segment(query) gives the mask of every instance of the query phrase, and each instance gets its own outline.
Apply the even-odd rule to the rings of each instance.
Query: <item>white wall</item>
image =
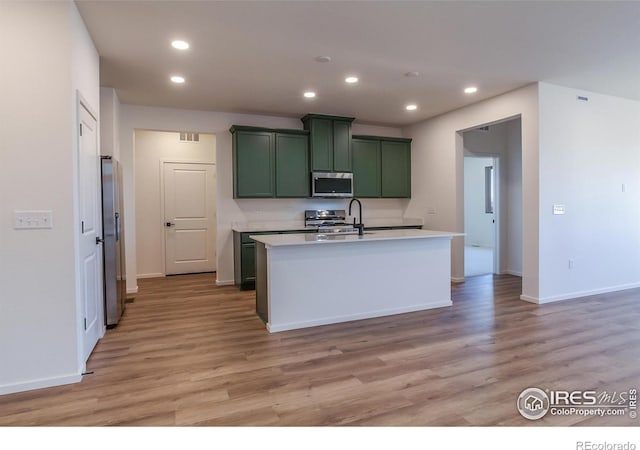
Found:
[[[471,245],[492,248],[494,247],[494,229],[495,225],[493,221],[494,214],[485,212],[485,167],[494,165],[493,158],[475,157],[464,157],[464,219],[465,245]]]
[[[196,143],[179,141],[180,133],[142,130],[136,130],[134,139],[135,147],[136,213],[135,220],[136,235],[137,275],[141,277],[164,276],[164,259],[162,250],[164,237],[164,228],[162,221],[161,165],[163,161],[174,162],[194,162],[215,164],[215,155],[216,147],[215,136],[211,134],[200,134],[200,141]]]
[[[119,145],[119,119],[120,103],[115,89],[108,87],[100,87],[100,114],[101,122],[100,126],[101,148],[101,155],[112,156],[115,160],[120,160]]]
[[[507,205],[506,217],[501,217],[503,228],[506,221],[506,235],[501,231],[501,236],[506,238],[502,245],[506,247],[506,256],[504,252],[501,259],[502,271],[522,277],[523,245],[523,207],[522,172],[523,174],[522,154],[521,121],[517,120],[507,121],[507,149],[506,182],[502,182],[503,198],[503,203]]]
[[[134,130],[139,129],[173,131],[193,131],[216,134],[217,197],[217,281],[221,284],[232,283],[234,278],[233,265],[233,248],[231,227],[234,222],[302,220],[303,210],[318,208],[345,208],[348,202],[322,199],[233,199],[233,182],[230,126],[236,124],[279,128],[302,129],[300,118],[281,117],[148,107],[122,104],[121,109],[120,132],[120,152],[124,170],[125,212],[128,217],[135,217],[136,205],[136,195]],[[392,217],[402,217],[409,201],[396,199],[367,199],[363,204],[365,218]],[[137,270],[135,225],[130,221],[126,226],[127,290],[131,293],[138,291],[135,284]],[[352,133],[402,137],[401,129],[372,126],[354,123]]]
[[[78,287],[76,250],[78,233],[76,195],[77,174],[76,155],[78,142],[76,88],[96,110],[98,106],[98,56],[73,2],[0,2],[0,52],[9,64],[3,64],[0,83],[1,166],[3,173],[0,179],[0,335],[0,394],[78,381],[82,371]],[[13,210],[52,210],[54,228],[46,230],[13,230]]]
[[[466,155],[490,155],[498,157],[498,169],[499,189],[496,195],[500,206],[498,210],[499,215],[497,224],[500,243],[499,273],[508,273],[522,277],[522,160],[521,127],[520,118],[490,125],[488,131],[472,130],[463,133],[464,151]],[[465,210],[465,230],[468,223]],[[465,183],[465,196],[467,191]],[[468,241],[468,236],[464,239]]]
[[[523,293],[532,296],[538,296],[538,205],[538,86],[534,84],[428,120],[403,129],[404,136],[413,137],[412,154],[412,198],[406,211],[407,216],[424,218],[425,228],[463,232],[463,160],[464,154],[461,132],[482,125],[520,116],[522,129],[522,139],[523,241]],[[463,250],[463,238],[454,238],[452,246],[452,277],[462,279],[464,275]]]
[[[640,286],[640,102],[541,83],[540,91],[540,294],[532,301],[545,302],[632,287]],[[563,204],[566,208],[566,215],[552,215],[553,204]],[[578,100],[576,96],[588,96],[588,102]],[[575,262],[573,268],[569,269],[569,258]]]

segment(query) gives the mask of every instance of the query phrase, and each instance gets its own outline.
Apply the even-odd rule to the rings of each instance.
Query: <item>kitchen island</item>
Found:
[[[250,236],[256,241],[256,310],[270,332],[274,332],[443,307],[451,305],[450,269],[451,263],[451,239],[461,233],[409,229],[368,232],[363,235],[282,234]]]

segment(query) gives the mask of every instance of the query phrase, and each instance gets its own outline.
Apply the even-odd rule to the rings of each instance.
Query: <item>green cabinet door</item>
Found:
[[[254,198],[273,197],[275,191],[274,172],[274,146],[275,137],[273,132],[261,131],[235,130],[233,134],[234,183],[234,198]]]
[[[411,197],[411,148],[409,140],[405,141],[396,140],[390,141],[382,139],[380,143],[381,157],[381,196],[391,198],[407,198]]]
[[[325,119],[312,119],[310,127],[310,140],[312,163],[312,171],[333,171],[333,124],[331,120]]]
[[[255,285],[255,276],[256,272],[255,265],[255,242],[250,243],[242,243],[241,246],[241,289],[253,289]]]
[[[335,120],[333,122],[333,170],[339,172],[351,172],[352,170],[351,121]]]
[[[275,197],[310,197],[310,181],[309,162],[308,135],[304,134],[289,134],[276,132],[275,157],[275,172],[276,186]]]
[[[346,117],[312,114],[308,114],[302,118],[304,129],[310,132],[310,140],[311,170],[325,172],[352,172],[352,167],[351,140],[352,136],[351,125],[353,118]]]
[[[381,197],[380,152],[380,141],[376,139],[363,139],[353,138],[352,143],[353,181],[354,189],[354,196],[359,197]]]

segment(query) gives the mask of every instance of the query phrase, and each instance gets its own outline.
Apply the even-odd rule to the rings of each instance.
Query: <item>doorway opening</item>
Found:
[[[496,224],[497,206],[496,191],[498,163],[498,157],[465,156],[464,161],[464,208],[465,222],[464,277],[497,273],[499,249],[498,247],[499,241],[496,237]]]
[[[464,152],[464,231],[466,235],[464,239],[464,277],[491,274],[510,274],[522,277],[522,152],[521,119],[517,117],[489,124],[480,125],[462,132]]]
[[[192,132],[145,130],[136,129],[134,136],[135,155],[136,213],[136,254],[137,278],[152,278],[181,273],[215,272],[217,268],[216,227],[217,206],[216,201],[216,135]]]

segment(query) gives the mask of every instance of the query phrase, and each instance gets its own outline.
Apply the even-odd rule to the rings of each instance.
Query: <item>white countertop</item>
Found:
[[[421,239],[446,238],[450,239],[456,236],[463,236],[465,233],[446,232],[440,231],[409,229],[403,230],[387,230],[367,232],[362,236],[356,234],[346,235],[299,234],[254,235],[256,236],[249,236],[256,241],[263,243],[269,247],[274,247],[298,245],[322,245],[348,243],[362,243],[375,241],[394,240]]]
[[[238,222],[232,224],[232,230],[240,232],[253,232],[276,231],[305,231],[304,220],[297,221],[276,221],[254,222],[246,222],[242,223]],[[376,227],[414,226],[422,226],[424,222],[420,218],[375,218],[367,219],[365,216],[365,228]]]

